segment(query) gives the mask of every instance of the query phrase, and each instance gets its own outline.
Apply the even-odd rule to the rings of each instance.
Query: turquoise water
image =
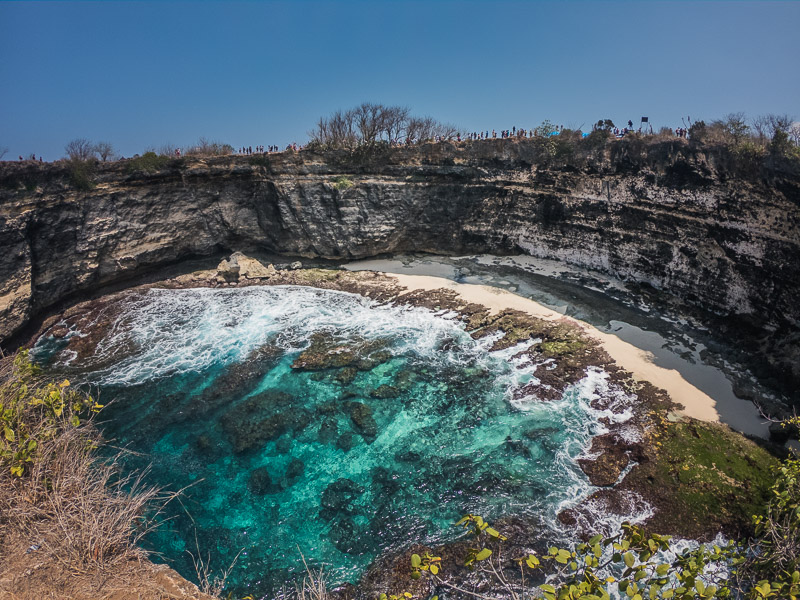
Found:
[[[299,287],[254,287],[238,289],[153,290],[132,297],[94,354],[81,363],[53,339],[41,339],[34,356],[77,380],[100,388],[105,436],[136,453],[126,460],[130,468],[150,467],[148,482],[175,490],[188,486],[181,503],[170,504],[166,522],[146,543],[187,578],[195,578],[190,553],[201,551],[216,569],[226,568],[241,550],[230,578],[230,591],[267,596],[302,572],[301,551],[310,565],[325,565],[333,582],[356,581],[365,567],[380,554],[418,542],[436,543],[459,535],[452,522],[469,511],[492,519],[507,514],[540,516],[554,522],[557,511],[585,496],[590,487],[574,460],[602,428],[588,402],[605,384],[605,374],[595,369],[556,402],[540,402],[533,398],[512,399],[515,388],[534,380],[535,365],[516,355],[528,345],[490,353],[491,339],[473,340],[454,316],[417,308],[382,306],[357,295]],[[321,369],[320,357],[337,365]],[[312,345],[318,354],[302,353]]]

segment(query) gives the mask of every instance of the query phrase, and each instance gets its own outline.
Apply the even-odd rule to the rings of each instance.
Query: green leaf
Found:
[[[16,438],[15,434],[13,430],[6,426],[5,428],[4,426],[4,435],[6,439],[10,442],[14,442]]]
[[[547,584],[543,584],[538,587],[545,592],[549,592],[550,593],[555,594],[556,590],[555,589],[552,585]]]
[[[74,427],[78,427],[80,424],[80,420],[78,416],[79,415],[74,414],[73,415],[70,420],[70,422]]]
[[[431,564],[429,568],[430,568],[430,572],[435,575],[438,574],[439,570],[439,568],[437,565],[433,564]]]
[[[489,527],[488,526],[485,530],[486,533],[492,537],[504,540],[506,539],[505,536],[501,535],[496,529]]]
[[[413,571],[411,574],[411,578],[416,580],[419,579],[420,579],[421,575],[419,571]]]
[[[478,552],[475,557],[475,560],[480,561],[486,560],[488,558],[492,555],[492,551],[487,548],[485,548]]]
[[[632,568],[635,562],[635,557],[632,552],[626,552],[623,556],[624,561],[627,567]]]
[[[594,536],[588,542],[590,546],[593,546],[597,544],[602,540],[603,536],[599,534]]]
[[[413,568],[418,568],[421,564],[421,557],[417,554],[412,554],[411,559],[411,564]]]
[[[695,581],[695,588],[698,592],[698,593],[702,595],[705,591],[705,584],[699,579]]]
[[[667,564],[661,564],[656,567],[656,572],[659,576],[663,576],[666,575],[669,570],[669,565]]]

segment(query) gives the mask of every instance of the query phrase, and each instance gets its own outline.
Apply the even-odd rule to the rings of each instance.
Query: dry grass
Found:
[[[145,560],[148,553],[138,546],[143,536],[155,526],[165,505],[177,495],[142,483],[145,473],[124,476],[122,466],[123,455],[103,456],[96,450],[103,444],[102,436],[89,417],[76,427],[70,421],[73,415],[72,401],[67,403],[62,414],[55,418],[41,406],[27,401],[16,403],[16,426],[37,442],[36,449],[22,476],[12,475],[8,454],[0,460],[0,582],[13,581],[15,591],[28,586],[23,568],[31,572],[27,580],[35,581],[42,598],[53,590],[72,589],[78,579],[83,578],[93,586],[99,581],[106,587],[122,573],[155,573],[162,578],[161,570]],[[7,409],[15,399],[35,397],[37,391],[51,389],[53,383],[23,371],[12,363],[12,358],[0,358],[0,401]],[[63,595],[55,597],[97,597],[92,590],[83,595]],[[0,584],[0,597],[5,587]],[[18,597],[37,597],[23,594]]]
[[[297,600],[329,600],[330,596],[328,592],[325,576],[322,567],[317,572],[309,567],[304,557],[301,552],[301,556],[306,570],[306,574],[301,584],[296,587],[296,596]]]
[[[120,477],[119,456],[106,460],[98,459],[94,450],[100,440],[95,428],[89,424],[78,428],[65,429],[55,438],[39,445],[39,454],[30,471],[23,477],[13,477],[4,472],[0,479],[0,519],[10,527],[24,534],[34,545],[38,545],[55,560],[70,568],[84,568],[90,565],[108,567],[118,561],[142,557],[145,553],[137,545],[143,535],[152,528],[155,521],[151,510],[165,499],[158,489],[142,485],[142,475]]]

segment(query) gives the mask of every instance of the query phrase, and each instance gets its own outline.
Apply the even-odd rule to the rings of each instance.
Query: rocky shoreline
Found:
[[[765,468],[771,461],[767,453],[725,427],[684,418],[675,413],[676,405],[665,392],[644,381],[637,380],[614,362],[598,341],[568,321],[547,321],[517,309],[493,310],[479,303],[466,301],[453,289],[410,289],[394,276],[365,271],[353,272],[323,269],[303,269],[297,263],[280,270],[238,253],[214,270],[197,272],[141,286],[73,306],[62,314],[47,319],[31,343],[43,335],[64,339],[79,359],[91,361],[93,350],[117,318],[117,309],[128,295],[145,293],[149,288],[236,287],[259,285],[300,285],[355,293],[380,302],[422,307],[456,316],[474,338],[494,336],[492,350],[506,349],[524,340],[534,340],[524,358],[541,366],[535,371],[541,385],[518,392],[545,402],[558,397],[585,376],[588,368],[601,368],[609,375],[609,384],[630,400],[614,408],[596,398],[594,408],[603,410],[632,410],[631,418],[617,421],[613,416],[602,421],[606,432],[595,437],[579,464],[597,490],[583,502],[559,515],[562,524],[589,537],[595,531],[598,506],[608,513],[628,514],[632,497],[640,497],[654,509],[646,525],[656,531],[696,539],[711,539],[720,531],[733,536],[749,527],[749,508],[766,494]],[[339,591],[340,597],[366,597],[370,594],[409,588],[406,568],[411,549],[399,556],[380,558],[356,588],[347,585]],[[347,378],[353,368],[381,349],[376,348],[357,354],[319,339],[294,362],[293,368],[310,370],[337,369],[336,377]],[[535,524],[510,517],[498,523],[509,538],[508,548],[530,548]],[[449,571],[455,581],[471,577],[455,558],[465,549],[462,541],[434,550],[449,557]],[[369,415],[350,415],[359,429],[369,435]],[[698,515],[700,501],[726,509]],[[733,446],[742,460],[731,463],[726,457]],[[72,329],[92,332],[85,337],[68,335]],[[373,393],[392,394],[387,388]],[[694,454],[681,453],[684,446]]]

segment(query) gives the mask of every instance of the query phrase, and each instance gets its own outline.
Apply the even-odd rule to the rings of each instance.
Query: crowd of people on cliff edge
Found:
[[[516,139],[555,136],[559,135],[565,131],[565,126],[553,124],[552,128],[543,129],[542,127],[527,129],[514,126],[510,129],[472,132],[459,132],[449,135],[437,135],[430,139],[425,140],[408,137],[403,140],[394,140],[389,144],[393,146],[411,145],[428,141],[438,143],[445,142],[480,141],[492,139]],[[233,154],[246,156],[253,155],[278,153],[284,151],[296,152],[304,149],[304,145],[294,142],[286,146],[283,151],[278,145],[269,145],[243,146],[233,150]],[[643,117],[642,125],[636,130],[632,121],[628,119],[626,128],[611,127],[607,129],[614,137],[620,139],[632,133],[653,133],[651,126],[648,131],[642,129],[647,121]],[[689,129],[685,127],[672,129],[677,138],[689,139]],[[20,155],[19,162],[29,161],[44,162],[41,156],[37,158],[36,154],[31,154],[26,158]],[[175,157],[181,157],[184,153],[179,147],[172,151]],[[585,137],[591,134],[579,131],[575,132]],[[598,127],[594,125],[593,130]]]
[[[254,147],[252,146],[244,146],[239,148],[236,154],[243,155],[265,154],[279,152],[280,150],[277,145],[270,145],[266,146],[262,145],[258,145]],[[296,144],[294,144],[295,150],[297,149]],[[291,148],[288,146],[287,150]]]

